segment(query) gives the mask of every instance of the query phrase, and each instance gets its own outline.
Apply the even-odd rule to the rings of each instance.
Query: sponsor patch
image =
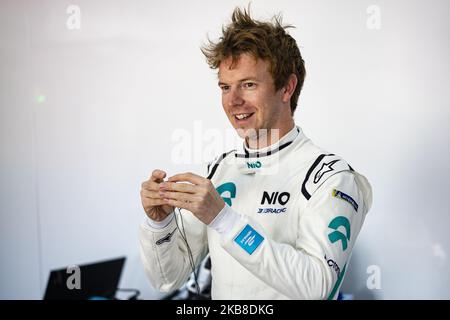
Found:
[[[264,214],[266,213],[271,214],[278,214],[285,213],[287,209],[286,207],[282,208],[258,208],[257,214]]]
[[[259,207],[257,213],[262,214],[262,213],[277,214],[284,213],[287,211],[287,207],[279,207],[286,205],[290,198],[290,193],[286,192],[271,192],[264,191],[261,201],[261,205],[266,205],[266,201],[271,207]]]
[[[324,257],[324,258],[328,266],[333,269],[336,273],[337,277],[339,278],[341,272],[340,268],[336,262],[332,259],[327,258],[326,254]]]
[[[332,194],[333,197],[339,198],[349,203],[355,210],[356,211],[358,211],[358,205],[354,199],[350,196],[343,192],[336,189],[333,189]]]
[[[317,171],[314,177],[314,181],[313,179],[314,184],[317,184],[322,178],[322,177],[328,173],[333,171],[334,170],[333,165],[339,161],[339,159],[335,159],[337,160],[333,160],[327,163],[322,163],[322,164],[319,171]]]
[[[170,232],[164,237],[156,241],[156,245],[160,245],[166,242],[170,242],[170,241],[172,237],[176,231],[176,229],[175,229],[171,232]]]
[[[241,232],[234,240],[235,242],[249,254],[251,255],[263,241],[264,239],[260,234],[249,225],[247,224],[243,230]]]
[[[329,178],[335,174],[344,171],[352,171],[351,167],[341,158],[333,154],[322,154],[316,159],[309,169],[302,184],[301,192],[308,201],[313,193]]]

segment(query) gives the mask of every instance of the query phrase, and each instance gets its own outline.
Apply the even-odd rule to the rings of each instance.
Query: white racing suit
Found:
[[[239,151],[234,150],[224,154],[208,165],[208,177],[227,204],[208,227],[190,212],[183,209],[177,214],[172,213],[163,222],[155,222],[149,219],[143,222],[140,229],[141,257],[147,275],[154,288],[167,293],[181,287],[192,272],[186,245],[177,226],[183,224],[196,267],[209,252],[211,260],[212,290],[212,299],[336,299],[357,237],[372,203],[371,187],[366,178],[352,169],[343,159],[320,149],[307,138],[300,127],[296,126],[275,144],[263,149],[253,150],[244,147]]]

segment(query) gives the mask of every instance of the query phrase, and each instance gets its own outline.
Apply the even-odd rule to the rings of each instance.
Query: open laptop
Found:
[[[126,257],[120,257],[115,259],[89,264],[79,265],[79,282],[74,282],[75,271],[71,268],[65,268],[51,271],[44,298],[44,300],[75,300],[98,299],[114,299]]]

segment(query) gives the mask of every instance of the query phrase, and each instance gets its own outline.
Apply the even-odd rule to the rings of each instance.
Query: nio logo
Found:
[[[236,197],[236,186],[235,184],[231,182],[226,182],[228,183],[225,183],[216,188],[217,191],[224,201],[224,202],[230,206],[232,206],[232,202],[231,199]],[[226,192],[230,193],[229,194],[229,196],[225,196],[222,194]]]
[[[260,161],[255,161],[257,162],[247,162],[247,167],[250,169],[257,168],[261,168],[262,165]]]
[[[328,234],[328,237],[331,243],[334,243],[340,240],[342,245],[342,249],[344,252],[347,248],[348,244],[348,240],[350,240],[350,223],[348,219],[346,217],[342,216],[338,216],[332,220],[328,226],[330,228],[336,230]],[[345,231],[345,234],[337,230],[340,227],[344,227]]]
[[[270,205],[276,204],[277,201],[280,205],[284,205],[289,201],[290,195],[288,192],[280,192],[282,193],[276,192],[272,192],[270,195],[268,192],[264,191],[263,196],[261,201],[261,205],[265,204],[266,200]]]

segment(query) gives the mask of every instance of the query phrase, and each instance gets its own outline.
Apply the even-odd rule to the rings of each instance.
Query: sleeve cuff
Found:
[[[148,217],[147,218],[146,220],[148,225],[153,228],[156,229],[163,229],[168,226],[174,217],[174,212],[171,212],[166,218],[161,221],[157,221],[153,220]]]
[[[226,204],[225,206],[208,226],[219,233],[222,237],[229,233],[230,231],[236,224],[241,218],[240,214],[237,213]]]

